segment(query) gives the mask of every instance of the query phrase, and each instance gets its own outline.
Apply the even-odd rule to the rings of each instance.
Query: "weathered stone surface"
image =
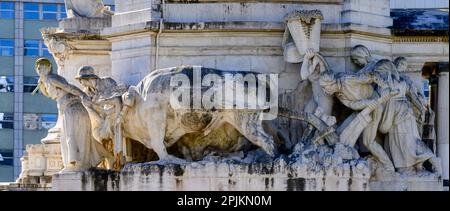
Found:
[[[83,107],[90,109],[89,116],[93,127],[91,135],[119,158],[115,164],[119,171],[91,170],[58,175],[53,179],[53,189],[58,190],[432,190],[440,190],[439,161],[427,148],[422,146],[417,131],[424,108],[419,103],[420,97],[414,96],[422,89],[420,72],[425,62],[448,61],[448,38],[417,38],[391,37],[392,16],[387,0],[377,2],[357,0],[241,1],[202,0],[198,1],[116,0],[116,14],[110,17],[101,3],[101,16],[88,14],[83,17],[70,17],[60,22],[59,29],[43,30],[44,40],[58,63],[58,74],[66,78],[68,83],[83,87],[88,97],[82,97]],[[234,110],[248,124],[209,125],[211,114],[203,110],[189,113],[180,113],[182,118],[171,117],[177,112],[167,112],[167,84],[169,72],[200,64],[206,72],[262,73],[279,74],[279,106],[288,112],[280,112],[277,119],[263,122],[248,118],[241,112]],[[24,171],[36,176],[29,179],[29,183],[49,182],[37,175],[50,175],[55,172],[45,173],[43,153],[36,149],[36,155],[31,161],[24,156]],[[378,128],[377,111],[385,117],[404,116],[394,126]],[[366,45],[368,56],[355,63],[354,46]],[[138,92],[132,89],[117,91],[119,86],[106,83],[113,80],[130,85],[141,83]],[[404,55],[410,65],[401,65],[387,61]],[[394,93],[398,91],[400,96],[388,96],[384,90],[374,89],[374,84]],[[321,10],[322,16],[308,16],[305,10]],[[166,75],[167,77],[154,77],[156,83],[143,79],[154,71],[153,76]],[[275,155],[272,143],[282,155],[271,158],[266,153]],[[386,134],[386,146],[380,143],[383,137],[378,137],[377,132]],[[70,131],[71,125],[58,124],[60,128]],[[283,32],[286,28],[286,36],[292,42],[283,42]],[[285,24],[283,17],[296,10],[304,10],[292,13]],[[422,163],[427,161],[427,170],[435,173],[421,170]],[[408,150],[399,152],[393,142]],[[448,145],[448,139],[439,142],[439,147]],[[78,70],[90,70],[85,74],[78,74]],[[415,158],[419,155],[426,154],[427,159]],[[336,79],[338,86],[327,85]],[[95,1],[78,1],[85,5]],[[141,98],[146,99],[144,103],[134,101]],[[428,12],[420,17],[431,17]],[[157,156],[164,159],[155,163]],[[190,161],[186,161],[173,157],[174,155]]]
[[[206,191],[325,191],[368,191],[370,174],[366,163],[362,160],[344,164],[333,163],[335,159],[328,159],[332,162],[325,164],[319,164],[319,157],[328,156],[326,152],[320,152],[314,150],[303,153],[296,162],[285,157],[281,157],[269,162],[256,162],[251,159],[249,164],[240,160],[226,160],[206,159],[206,161],[174,163],[157,162],[137,164],[129,164],[120,172],[93,170],[81,173],[58,175],[54,175],[52,190],[64,191],[75,190],[86,190],[90,191],[97,190],[122,191]],[[319,154],[312,154],[313,151]]]

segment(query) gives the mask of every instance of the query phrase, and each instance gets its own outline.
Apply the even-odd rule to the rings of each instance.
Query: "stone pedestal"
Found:
[[[325,170],[321,170],[310,168],[305,164],[295,163],[287,165],[282,159],[272,163],[262,164],[243,164],[204,162],[197,162],[186,164],[168,164],[148,163],[127,165],[121,172],[94,170],[72,174],[58,175],[53,176],[52,190],[57,191],[175,191],[365,191],[369,190],[369,178],[368,169],[365,165],[359,166],[343,165]]]
[[[23,184],[50,184],[51,180],[51,176],[55,174],[60,171],[63,167],[60,144],[40,144],[38,145],[27,145],[26,152],[22,159],[22,171],[20,176],[17,182]]]
[[[383,178],[382,180],[374,181],[370,181],[370,190],[375,191],[443,191],[443,181],[438,176],[434,175],[429,175],[427,176],[402,176],[391,178]]]
[[[278,160],[273,163],[243,164],[204,162],[197,162],[186,164],[168,164],[148,163],[127,165],[121,172],[92,169],[88,171],[70,174],[58,175],[53,176],[52,191],[439,191],[443,190],[442,180],[437,175],[429,173],[422,175],[405,176],[398,174],[393,177],[385,177],[379,180],[370,180],[370,174],[367,166],[359,165],[354,166],[346,164],[326,169],[314,169],[298,162],[290,164]]]

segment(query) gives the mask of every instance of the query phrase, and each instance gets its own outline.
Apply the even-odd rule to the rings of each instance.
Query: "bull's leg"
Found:
[[[148,117],[146,123],[146,127],[150,136],[150,139],[144,141],[146,146],[154,150],[160,160],[167,159],[168,155],[166,148],[164,144],[164,140],[166,127],[166,113],[164,109],[151,109],[144,112]]]
[[[164,160],[168,158],[168,154],[166,148],[164,144],[165,128],[165,124],[150,124],[148,127],[150,133],[151,138],[150,143],[151,147],[157,154],[160,160]]]
[[[246,137],[249,141],[257,146],[261,147],[266,153],[272,157],[274,157],[277,155],[277,151],[275,145],[273,137],[269,136],[264,130],[262,126],[262,122],[258,118],[254,118],[248,117],[249,119],[246,118],[238,120],[232,121],[228,121],[228,123],[235,127],[240,133]],[[238,115],[240,114],[235,114]]]

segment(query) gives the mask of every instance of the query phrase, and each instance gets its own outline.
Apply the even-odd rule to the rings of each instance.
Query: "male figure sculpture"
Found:
[[[383,169],[393,174],[395,170],[391,161],[388,155],[384,150],[382,146],[375,141],[378,128],[378,124],[381,118],[382,110],[382,106],[389,98],[398,94],[395,90],[388,89],[388,87],[380,93],[376,92],[372,85],[375,81],[372,76],[364,74],[334,74],[330,72],[325,72],[320,79],[320,83],[325,92],[331,95],[335,95],[344,105],[356,111],[360,111],[343,131],[340,136],[341,141],[348,145],[353,146],[360,135],[362,130],[362,138],[364,146],[371,152],[374,157],[381,165],[379,173],[384,173]]]
[[[83,99],[83,104],[86,108],[92,121],[94,136],[96,140],[100,142],[109,141],[113,141],[114,151],[116,153],[122,152],[122,144],[123,138],[121,134],[122,130],[120,123],[120,117],[122,110],[122,94],[126,92],[126,87],[122,86],[118,86],[115,80],[109,77],[101,78],[94,74],[94,69],[90,66],[85,66],[80,68],[76,78],[82,86],[88,98]]]
[[[39,87],[42,93],[46,96],[57,101],[58,110],[62,119],[63,125],[61,137],[61,149],[64,168],[60,173],[64,173],[82,170],[92,167],[96,167],[103,158],[111,159],[111,155],[106,151],[100,143],[95,141],[92,137],[91,126],[90,120],[87,111],[83,106],[80,98],[84,99],[88,96],[76,87],[70,84],[61,76],[52,73],[52,66],[50,61],[44,57],[36,61],[36,71],[40,77],[39,83]]]
[[[400,171],[422,171],[424,161],[429,161],[432,166],[434,172],[440,173],[441,169],[439,161],[428,147],[423,142],[419,133],[416,118],[413,111],[413,106],[426,109],[426,105],[421,102],[416,90],[412,86],[412,84],[404,80],[401,76],[393,62],[386,60],[380,60],[377,64],[374,70],[380,79],[377,84],[382,89],[387,87],[399,90],[399,94],[388,101],[384,107],[382,117],[380,121],[379,130],[382,134],[387,134],[389,143],[389,147],[395,168]]]
[[[305,107],[305,112],[310,113],[314,113],[331,126],[337,121],[331,116],[333,102],[332,97],[325,94],[320,87],[318,79],[321,72],[325,71],[328,67],[326,61],[319,55],[321,28],[321,23],[324,18],[320,10],[302,10],[300,11],[294,11],[290,13],[284,18],[287,25],[283,39],[284,56],[286,61],[290,63],[298,63],[302,62],[300,70],[301,80],[310,82],[313,92],[312,98]]]

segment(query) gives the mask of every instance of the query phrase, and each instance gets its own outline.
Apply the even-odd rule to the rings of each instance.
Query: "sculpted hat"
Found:
[[[90,66],[84,66],[79,69],[78,74],[75,78],[76,79],[86,79],[95,78],[99,78],[94,72],[94,68]]]

